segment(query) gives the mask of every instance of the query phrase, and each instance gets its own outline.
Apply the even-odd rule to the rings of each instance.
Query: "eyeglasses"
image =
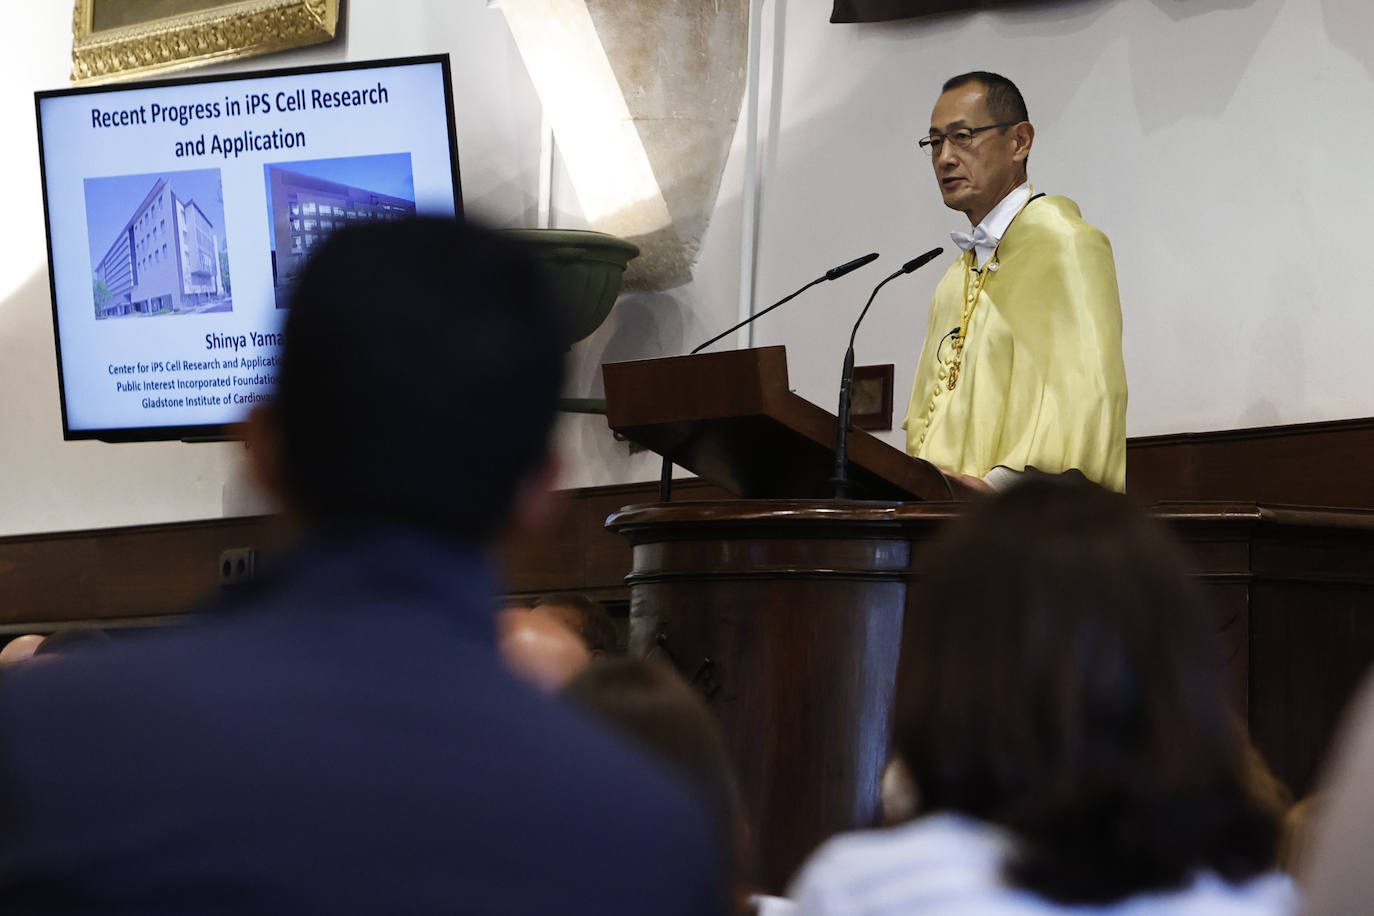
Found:
[[[944,143],[947,139],[960,149],[966,149],[970,147],[975,135],[988,130],[1012,126],[1018,122],[1005,122],[976,128],[960,128],[947,135],[933,133],[929,136],[921,139],[918,144],[927,155],[933,156],[939,153],[942,149]]]

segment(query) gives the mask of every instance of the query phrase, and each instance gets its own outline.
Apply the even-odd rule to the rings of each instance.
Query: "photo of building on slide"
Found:
[[[228,254],[225,239],[221,180],[218,168],[171,173],[105,177],[84,180],[90,251],[95,318],[221,312],[232,311]]]
[[[409,153],[391,154],[275,163],[264,165],[268,198],[274,284],[278,309],[288,305],[291,286],[311,251],[334,230],[353,222],[373,220],[398,220],[416,214],[414,184]]]

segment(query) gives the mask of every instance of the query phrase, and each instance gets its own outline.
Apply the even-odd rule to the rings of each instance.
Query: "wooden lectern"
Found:
[[[831,497],[837,417],[789,390],[785,347],[775,346],[691,356],[604,364],[608,423],[614,431],[739,496],[747,498],[826,498]],[[850,429],[848,454],[852,494],[868,500],[950,500],[972,492],[966,485],[946,477],[930,463],[909,456],[862,430]]]
[[[963,495],[964,486],[854,430],[851,477],[881,502],[820,500],[832,471],[833,415],[789,393],[781,347],[604,366],[611,427],[746,499],[626,506],[606,522],[631,543],[631,652],[669,659],[710,700],[735,755],[764,887],[778,892],[817,843],[836,831],[871,825],[875,818],[900,646],[923,635],[902,630],[906,612],[920,601],[922,545],[963,508],[946,494]],[[1343,707],[1374,656],[1374,511],[1358,508],[1322,509],[1271,504],[1254,481],[1230,485],[1228,501],[1157,502],[1152,514],[1178,533],[1213,604],[1236,709],[1249,723],[1252,738],[1278,774],[1299,794],[1309,791]],[[1262,442],[1247,446],[1243,464],[1267,471],[1273,450]],[[1304,451],[1297,479],[1307,488],[1313,457]],[[1332,459],[1347,465],[1361,450],[1331,450]]]
[[[958,512],[950,500],[971,490],[859,429],[849,432],[850,491],[865,500],[831,500],[836,416],[789,391],[784,347],[769,348],[603,365],[609,425],[617,431],[743,499],[624,507],[606,522],[632,543],[630,652],[669,660],[706,697],[722,724],[736,763],[763,887],[778,893],[808,853],[833,832],[872,825],[878,813],[879,783],[887,752],[888,722],[910,577],[913,531]],[[909,517],[915,506],[930,506],[930,517]]]

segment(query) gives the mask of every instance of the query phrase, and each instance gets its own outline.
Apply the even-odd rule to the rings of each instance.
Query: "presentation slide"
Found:
[[[37,94],[57,338],[66,434],[69,438],[170,438],[205,433],[239,422],[272,391],[292,284],[313,250],[335,229],[357,222],[402,219],[415,214],[453,216],[459,207],[446,56],[95,90]]]

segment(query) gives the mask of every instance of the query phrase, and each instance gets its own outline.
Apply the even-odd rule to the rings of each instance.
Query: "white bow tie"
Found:
[[[950,233],[953,243],[963,251],[968,251],[976,247],[993,248],[997,247],[999,240],[988,233],[983,226],[979,225],[972,234],[955,231]]]

